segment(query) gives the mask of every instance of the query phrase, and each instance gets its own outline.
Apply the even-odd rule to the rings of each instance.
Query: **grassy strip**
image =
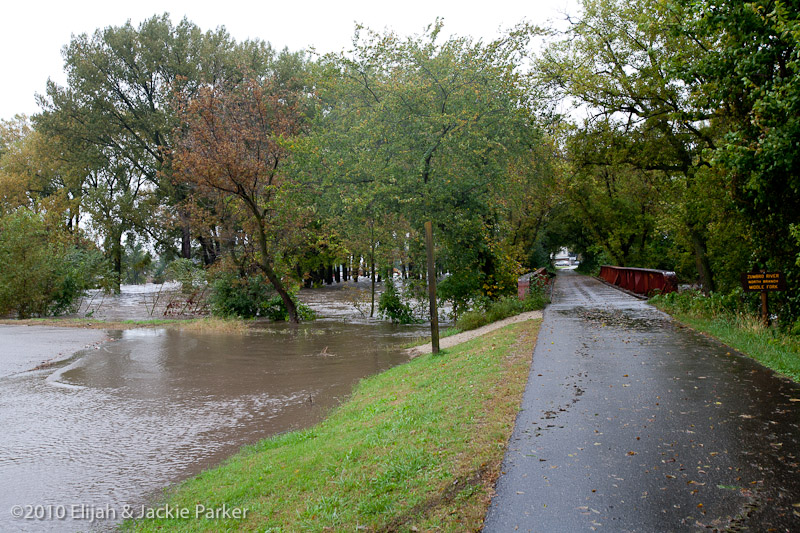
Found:
[[[485,302],[474,309],[464,313],[456,320],[455,327],[458,332],[472,330],[503,319],[526,312],[543,309],[549,302],[549,289],[544,286],[533,286],[522,301],[515,296],[508,296],[498,300]]]
[[[178,487],[168,498],[168,506],[191,510],[189,519],[147,520],[125,524],[123,528],[139,531],[171,530],[184,531],[352,531],[397,530],[476,531],[481,527],[527,378],[540,321],[528,321],[503,328],[434,356],[426,355],[360,382],[350,400],[332,412],[329,418],[311,429],[283,434],[247,448],[221,466],[201,474]],[[198,503],[210,508],[247,508],[246,520],[195,518]]]
[[[679,310],[672,306],[666,305],[659,299],[650,299],[658,308],[668,313],[680,322],[698,331],[705,333],[796,382],[800,382],[800,344],[796,338],[765,326],[758,318],[747,315],[721,312],[711,315],[683,310]]]
[[[47,317],[45,318],[17,319],[6,319],[0,320],[0,324],[9,325],[20,325],[62,327],[94,329],[121,330],[139,328],[179,328],[197,332],[244,332],[249,331],[249,322],[244,320],[211,317],[184,319],[159,319],[108,321],[85,318],[69,318]]]

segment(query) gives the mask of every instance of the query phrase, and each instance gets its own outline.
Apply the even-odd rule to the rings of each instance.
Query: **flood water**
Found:
[[[110,333],[114,340],[81,354],[54,369],[17,374],[0,379],[0,480],[0,530],[42,530],[75,531],[110,527],[108,523],[89,524],[86,520],[71,520],[76,504],[120,511],[125,505],[138,506],[158,499],[161,489],[219,463],[243,446],[270,435],[312,425],[350,394],[357,380],[408,360],[399,346],[424,333],[425,326],[401,327],[376,322],[357,324],[325,319],[300,325],[272,324],[246,334],[213,334],[164,329],[142,329]],[[15,506],[44,506],[44,511],[66,514],[66,519],[24,520],[11,516]]]

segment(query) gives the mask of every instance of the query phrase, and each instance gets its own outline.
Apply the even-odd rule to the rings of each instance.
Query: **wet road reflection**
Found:
[[[528,386],[497,490],[484,531],[671,531],[710,530],[800,531],[800,412],[800,388],[721,344],[678,325],[651,306],[592,279],[567,273],[559,274],[553,304],[545,313]]]
[[[131,330],[116,334],[116,339],[54,370],[23,373],[0,379],[0,480],[0,530],[44,530],[71,531],[88,529],[89,524],[79,521],[15,521],[10,512],[13,505],[71,506],[80,504],[119,509],[125,504],[138,505],[157,496],[162,488],[221,461],[244,445],[269,435],[311,425],[321,419],[329,409],[348,396],[357,380],[407,360],[399,346],[422,334],[423,327],[395,327],[380,324],[356,325],[327,321],[299,325],[271,324],[263,331],[246,334],[191,333],[178,330]]]

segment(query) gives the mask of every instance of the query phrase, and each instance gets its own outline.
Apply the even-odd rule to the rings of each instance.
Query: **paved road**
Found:
[[[32,369],[38,365],[67,358],[79,350],[98,344],[107,338],[107,332],[100,330],[73,328],[64,328],[45,326],[0,325],[0,377],[6,376]]]
[[[546,310],[524,398],[484,530],[488,532],[665,531],[727,530],[740,531],[800,531],[800,387],[716,342],[680,326],[649,305],[593,279],[562,271],[556,281],[553,302]]]

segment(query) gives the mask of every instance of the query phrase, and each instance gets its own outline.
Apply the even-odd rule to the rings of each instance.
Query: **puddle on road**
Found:
[[[4,427],[0,448],[0,530],[75,530],[88,528],[83,522],[13,520],[9,511],[13,505],[87,505],[120,509],[124,505],[141,505],[164,487],[214,465],[237,451],[239,447],[270,435],[312,425],[350,394],[357,380],[408,360],[399,347],[424,333],[424,326],[401,327],[384,324],[359,325],[323,321],[296,326],[272,323],[262,330],[241,335],[197,333],[171,329],[128,330],[120,333],[117,339],[87,353],[55,371],[27,373],[0,380],[0,427]]]

